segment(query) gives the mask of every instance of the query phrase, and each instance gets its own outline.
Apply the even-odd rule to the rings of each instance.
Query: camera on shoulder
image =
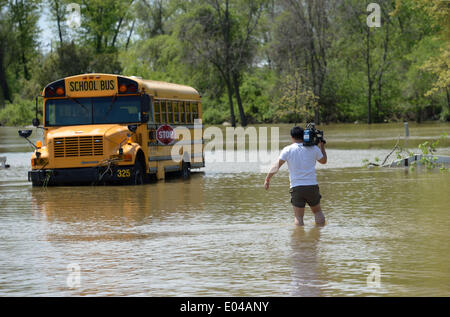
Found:
[[[304,128],[303,145],[306,146],[312,146],[317,145],[321,142],[326,143],[325,139],[323,137],[323,131],[316,129],[314,123],[307,123],[305,130]]]

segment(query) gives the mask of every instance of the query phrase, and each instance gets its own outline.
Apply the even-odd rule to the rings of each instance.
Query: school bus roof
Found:
[[[200,96],[198,92],[193,88],[189,86],[157,81],[140,79],[135,77],[129,77],[129,78],[138,82],[147,90],[156,97],[161,98],[168,98],[166,99],[175,98],[195,100],[200,100]]]
[[[146,80],[139,77],[129,76],[124,76],[112,74],[94,73],[87,74],[82,74],[66,77],[57,81],[51,83],[46,86],[43,91],[43,96],[45,93],[45,89],[50,86],[57,83],[61,82],[63,80],[67,81],[68,80],[85,79],[89,78],[90,79],[106,77],[108,78],[119,77],[126,78],[135,82],[139,83],[141,89],[143,89],[149,94],[155,97],[165,99],[172,99],[174,98],[179,99],[196,100],[200,100],[201,97],[197,90],[189,86],[159,81],[150,80]]]

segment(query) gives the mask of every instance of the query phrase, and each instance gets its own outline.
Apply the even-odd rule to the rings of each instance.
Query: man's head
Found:
[[[302,142],[303,140],[304,129],[299,126],[296,126],[292,128],[290,132],[293,142]]]

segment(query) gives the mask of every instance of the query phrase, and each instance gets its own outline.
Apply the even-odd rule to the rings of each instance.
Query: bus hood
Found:
[[[110,141],[114,143],[119,143],[125,138],[126,138],[129,131],[127,126],[125,126],[114,124],[110,124],[106,125],[87,125],[73,126],[61,127],[49,130],[47,136],[49,141],[55,138],[79,137],[88,136],[101,136]]]

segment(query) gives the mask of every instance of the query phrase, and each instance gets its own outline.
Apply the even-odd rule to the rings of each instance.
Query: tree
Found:
[[[167,21],[169,14],[168,15],[167,1],[161,0],[139,0],[136,5],[136,13],[137,17],[142,24],[141,33],[144,38],[152,38],[158,35],[166,34],[165,27],[165,22]]]
[[[106,52],[113,52],[117,51],[117,41],[119,36],[123,30],[125,25],[129,23],[132,19],[132,7],[134,0],[107,1],[107,2],[100,0],[91,0],[89,1],[83,0],[83,4],[81,7],[81,12],[83,17],[82,28],[84,31],[81,40],[94,47],[96,53],[99,54]]]
[[[0,72],[0,86],[4,100],[12,101],[12,97],[10,93],[10,90],[7,77],[6,70],[7,65],[9,64],[7,60],[8,56],[8,51],[11,51],[10,47],[12,43],[11,34],[11,25],[8,23],[6,15],[3,11],[0,11]]]
[[[439,1],[419,0],[397,0],[394,10],[391,14],[392,18],[398,21],[400,34],[394,41],[397,47],[402,47],[401,55],[396,57],[403,61],[404,69],[400,69],[400,73],[404,74],[398,82],[407,109],[412,109],[416,114],[416,121],[421,121],[430,117],[435,119],[435,108],[442,109],[440,116],[443,120],[450,118],[450,97],[447,93],[450,82],[448,71],[450,63],[450,47],[448,40],[450,33],[449,5]]]
[[[281,95],[278,101],[277,111],[278,117],[286,117],[290,120],[293,120],[295,124],[302,121],[311,121],[315,113],[315,111],[318,105],[317,101],[318,99],[314,94],[311,88],[308,87],[307,80],[305,76],[305,72],[298,69],[289,73],[282,77],[280,86],[281,88]]]
[[[312,89],[315,96],[319,97],[319,106],[321,103],[322,89],[327,75],[328,53],[331,43],[330,30],[330,19],[332,18],[333,6],[333,1],[325,0],[282,0],[279,6],[280,11],[274,31],[276,39],[273,46],[273,58],[281,72],[294,72],[298,69],[304,70],[307,80],[311,82]],[[316,123],[320,123],[320,107],[316,107],[314,119]],[[295,66],[292,70],[291,66],[291,61]]]
[[[445,92],[447,103],[447,112],[450,119],[450,40],[450,5],[443,1],[438,1],[424,0],[420,1],[416,0],[421,7],[425,9],[428,14],[433,20],[433,24],[439,28],[439,39],[441,40],[442,46],[438,56],[432,57],[423,64],[422,69],[436,75],[437,78],[433,84],[431,89],[427,91],[426,96],[430,96],[442,91]]]
[[[222,1],[214,0],[199,0],[193,10],[184,16],[180,24],[178,35],[180,40],[185,44],[187,58],[191,61],[196,62],[199,66],[206,62],[214,66],[226,85],[232,125],[236,125],[233,102],[233,93],[236,97],[242,126],[247,126],[247,121],[242,104],[240,93],[240,79],[245,66],[250,64],[254,55],[254,41],[253,34],[258,24],[262,8],[262,2],[255,0],[248,1],[226,0]]]
[[[28,81],[31,77],[29,71],[29,61],[36,53],[36,48],[37,44],[36,40],[38,32],[37,21],[38,23],[38,14],[40,1],[36,0],[30,0],[26,1],[22,0],[9,0],[9,10],[11,21],[13,25],[13,30],[15,33],[15,39],[18,43],[20,63],[23,69],[23,76]]]
[[[50,11],[57,25],[57,28],[60,46],[62,46],[63,42],[64,42],[63,35],[65,32],[64,24],[63,21],[65,17],[65,11],[66,13],[65,7],[63,2],[59,0],[50,0],[49,5]]]
[[[4,99],[11,101],[14,91],[14,84],[22,78],[29,80],[31,79],[30,66],[30,61],[38,55],[36,38],[39,30],[37,25],[40,1],[36,0],[23,1],[23,0],[4,0],[0,2],[1,6],[0,15],[0,38],[1,42],[0,47],[0,85]]]
[[[360,43],[358,57],[364,61],[364,69],[367,85],[367,123],[383,122],[385,104],[387,99],[383,91],[386,82],[385,78],[393,67],[391,60],[394,52],[391,43],[401,39],[391,39],[398,34],[398,26],[394,24],[395,20],[391,17],[391,13],[395,8],[395,0],[389,0],[378,1],[377,4],[380,7],[381,23],[380,27],[369,26],[367,20],[369,13],[367,10],[369,1],[363,2],[351,0],[344,0],[341,7],[341,14],[349,21],[345,24],[346,32],[351,34],[352,40],[356,43]],[[354,56],[349,56],[346,58],[354,58]],[[402,56],[395,56],[400,59]],[[375,110],[373,105],[375,102]]]

